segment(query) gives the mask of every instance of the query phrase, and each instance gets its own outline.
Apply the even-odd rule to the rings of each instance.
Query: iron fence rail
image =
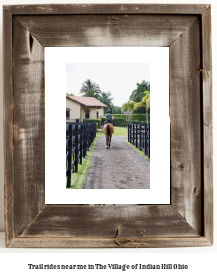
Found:
[[[67,122],[66,127],[66,169],[67,187],[69,188],[71,185],[71,178],[72,172],[75,173],[78,171],[78,164],[82,165],[82,158],[86,158],[85,157],[93,141],[96,136],[96,123],[85,123],[71,122]]]
[[[150,124],[128,124],[128,141],[139,149],[145,152],[143,153],[150,158]]]

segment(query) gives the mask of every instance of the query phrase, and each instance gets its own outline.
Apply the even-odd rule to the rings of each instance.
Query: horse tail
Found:
[[[111,136],[110,135],[110,127],[108,123],[107,125],[107,135]]]

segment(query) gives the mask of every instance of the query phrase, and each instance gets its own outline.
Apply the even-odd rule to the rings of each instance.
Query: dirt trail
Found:
[[[128,138],[124,136],[113,136],[111,143],[111,149],[106,149],[105,137],[98,137],[95,149],[93,155],[93,163],[90,171],[87,177],[84,187],[86,189],[150,189],[150,162],[140,155],[136,153],[136,151],[124,141]]]

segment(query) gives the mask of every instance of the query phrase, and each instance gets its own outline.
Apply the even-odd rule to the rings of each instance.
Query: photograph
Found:
[[[150,189],[150,63],[66,63],[66,189]]]
[[[45,87],[46,91],[45,100],[45,200],[46,204],[170,204],[170,125],[169,100],[169,47],[154,47],[45,47]],[[163,184],[159,183],[159,178],[165,180]],[[86,189],[84,190],[70,190],[72,189]]]

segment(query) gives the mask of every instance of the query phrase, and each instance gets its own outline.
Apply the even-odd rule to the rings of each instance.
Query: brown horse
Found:
[[[104,133],[106,138],[106,145],[107,147],[106,146],[107,149],[110,148],[111,141],[112,135],[114,131],[114,128],[112,124],[110,123],[108,123],[104,125],[103,130]]]

